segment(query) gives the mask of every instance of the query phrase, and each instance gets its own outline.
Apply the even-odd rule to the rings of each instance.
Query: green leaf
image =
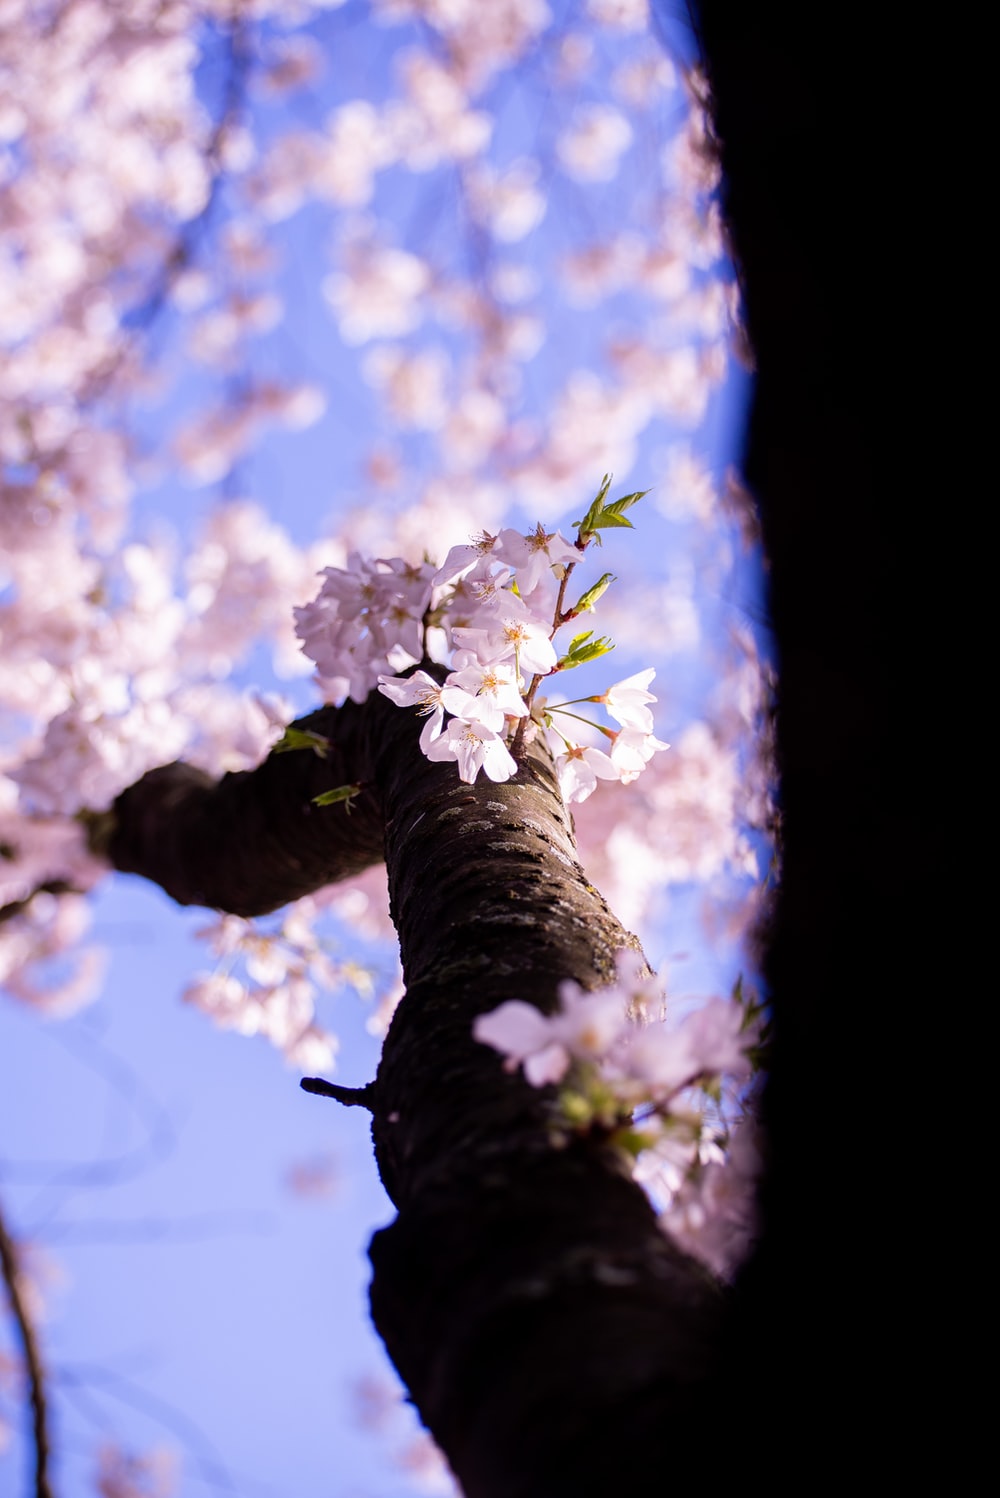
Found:
[[[625,1127],[613,1133],[612,1142],[634,1158],[643,1151],[651,1148],[656,1141],[656,1134],[652,1131],[643,1131],[639,1129]]]
[[[615,501],[604,507],[604,515],[613,514],[619,516],[627,509],[631,507],[651,491],[636,491]]]
[[[634,528],[631,521],[606,509],[594,521],[593,530],[595,534],[598,530],[606,528]]]
[[[321,806],[335,804],[341,802],[346,802],[345,810],[349,813],[351,800],[358,795],[362,788],[361,783],[355,783],[342,786],[322,793],[312,798],[313,804]]]
[[[573,527],[579,530],[581,537],[595,531],[595,523],[604,508],[604,501],[610,487],[612,475],[606,474],[603,479],[601,487],[596,497],[589,508],[583,520],[573,523]]]
[[[586,611],[592,611],[596,603],[616,578],[612,573],[605,573],[596,583],[581,596],[571,612],[577,614]]]
[[[567,654],[558,661],[556,669],[561,670],[570,669],[574,667],[599,658],[615,648],[614,642],[608,637],[600,637],[587,643],[587,635],[579,637],[583,642],[579,645],[572,644]],[[586,634],[592,634],[592,630]]]
[[[592,1105],[584,1093],[571,1088],[563,1088],[559,1095],[559,1101],[560,1109],[567,1123],[577,1129],[585,1127],[590,1123],[593,1115]]]
[[[605,475],[601,488],[582,521],[574,523],[582,538],[586,536],[601,544],[601,539],[598,533],[603,528],[632,528],[632,522],[625,518],[624,512],[635,504],[650,491],[635,491],[610,503],[605,503],[611,480],[611,475]]]
[[[326,758],[331,742],[325,737],[311,731],[300,730],[293,725],[286,728],[282,738],[272,748],[272,753],[282,753],[310,749],[321,758]]]

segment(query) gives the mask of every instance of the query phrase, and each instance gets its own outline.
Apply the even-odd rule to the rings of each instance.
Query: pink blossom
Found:
[[[183,999],[207,1014],[221,1027],[238,1029],[242,1034],[255,1034],[260,1027],[261,1017],[260,1005],[250,994],[246,987],[231,975],[215,974],[202,976],[187,987]]]
[[[442,565],[434,575],[433,581],[436,586],[443,586],[451,583],[475,566],[478,562],[496,552],[499,538],[484,529],[468,543],[451,547]]]
[[[507,1059],[505,1064],[509,1071],[522,1064],[527,1078],[535,1087],[562,1080],[574,1059],[591,1061],[603,1059],[620,1039],[627,1023],[622,995],[615,987],[590,993],[571,980],[566,980],[559,985],[560,1007],[555,1014],[547,1016],[533,1006],[518,1000],[507,1001],[491,1012],[477,1017],[473,1026],[474,1038],[503,1052]]]
[[[457,760],[460,780],[471,785],[476,780],[480,769],[484,769],[488,777],[495,782],[505,782],[517,773],[517,764],[507,749],[502,738],[485,724],[453,718],[445,726],[443,730],[425,749],[426,756],[433,761]]]
[[[479,659],[484,663],[516,657],[519,666],[525,673],[545,675],[554,669],[558,659],[550,638],[551,626],[547,621],[533,614],[513,593],[504,596],[492,617],[471,627],[452,630],[456,642],[475,651]]]
[[[620,157],[630,144],[633,132],[624,115],[610,105],[593,104],[581,107],[569,129],[563,132],[556,146],[562,167],[570,175],[582,181],[610,181],[617,173]]]
[[[659,1024],[650,1026],[637,1033],[625,1054],[622,1065],[627,1076],[642,1083],[656,1098],[664,1098],[703,1077],[713,1077],[724,1073],[736,1077],[744,1077],[750,1072],[746,1052],[754,1038],[743,1030],[744,1010],[733,1001],[717,998],[690,1014],[674,1029]]]
[[[336,1054],[339,1047],[336,1037],[321,1028],[318,1024],[311,1023],[304,1026],[298,1034],[290,1038],[282,1047],[286,1062],[297,1070],[313,1074],[330,1072],[334,1067]]]
[[[442,686],[424,671],[418,670],[407,678],[401,678],[378,675],[378,689],[392,701],[402,706],[416,706],[420,714],[428,719],[421,732],[419,743],[422,751],[427,754],[432,743],[442,733],[444,708],[442,702]]]
[[[483,90],[498,71],[515,64],[551,22],[552,16],[545,0],[494,0],[486,7],[469,0],[451,0],[447,3],[429,3],[425,0],[374,0],[375,20],[387,22],[416,16],[440,35],[448,55],[454,59],[455,71],[471,94]]]
[[[621,775],[609,756],[602,751],[592,747],[577,747],[560,739],[555,751],[557,758],[557,772],[562,795],[567,804],[579,803],[587,799],[596,788],[598,779],[619,780]]]
[[[606,26],[626,31],[644,31],[649,23],[649,0],[587,0],[586,11],[597,21]]]
[[[503,436],[507,422],[505,405],[495,394],[480,388],[467,388],[458,397],[452,406],[441,437],[442,451],[449,467],[461,470],[471,469],[484,462]]]
[[[658,740],[652,733],[624,727],[615,734],[610,757],[619,773],[623,783],[627,784],[636,779],[656,752],[670,748],[669,744]]]
[[[476,1040],[493,1047],[506,1056],[505,1069],[512,1071],[519,1065],[524,1065],[527,1078],[536,1087],[561,1080],[569,1065],[569,1056],[565,1049],[553,1036],[550,1019],[534,1006],[519,1000],[509,1000],[493,1010],[476,1018],[473,1023],[473,1035]]]
[[[319,594],[309,605],[295,609],[296,627],[304,651],[316,664],[321,678],[326,681],[335,700],[346,692],[357,702],[363,701],[387,667],[402,668],[423,656],[422,616],[431,597],[431,565],[410,566],[399,558],[371,560],[352,552],[346,569],[331,567],[323,569],[324,581]]]
[[[446,388],[450,363],[442,350],[428,349],[415,354],[397,347],[379,346],[368,355],[363,366],[365,377],[383,394],[387,407],[400,427],[431,431],[439,429],[445,422],[449,408]]]
[[[499,566],[492,556],[480,558],[461,580],[461,595],[471,598],[477,620],[486,614],[496,614],[498,610],[506,606],[514,596],[510,586],[513,575],[509,567]]]
[[[652,735],[653,723],[652,714],[644,704],[658,700],[645,689],[656,673],[654,668],[648,668],[608,688],[598,699],[606,705],[610,715],[627,728],[646,735]]]
[[[742,1120],[732,1131],[727,1155],[690,1172],[659,1219],[663,1230],[689,1253],[703,1261],[720,1277],[729,1279],[746,1257],[758,1231],[756,1186],[761,1167],[761,1157],[756,1128],[750,1120]]]
[[[110,1441],[104,1441],[98,1452],[95,1479],[95,1492],[102,1498],[169,1498],[176,1493],[179,1461],[175,1452],[166,1448],[154,1448],[141,1454],[129,1452]]]
[[[568,566],[581,560],[582,553],[557,531],[548,534],[540,522],[527,536],[511,529],[505,529],[500,533],[498,554],[516,570],[519,590],[523,596],[532,593],[555,566]]]
[[[538,225],[546,212],[546,198],[536,185],[540,175],[538,163],[527,158],[514,162],[501,173],[483,164],[467,173],[467,187],[472,214],[500,243],[513,243],[522,239]]]
[[[499,733],[503,730],[506,717],[527,717],[528,710],[521,697],[519,688],[510,669],[501,664],[471,666],[449,675],[440,696],[444,709],[467,721],[479,722]]]
[[[626,62],[614,70],[611,82],[614,91],[622,101],[635,108],[642,109],[649,107],[664,93],[675,89],[677,85],[677,71],[669,56],[654,54]]]
[[[430,283],[430,269],[421,259],[407,252],[383,246],[356,246],[347,254],[343,270],[332,273],[324,283],[324,293],[335,313],[342,338],[349,344],[364,343],[375,337],[396,337],[409,333],[419,325],[423,315],[422,298]]]
[[[488,112],[470,109],[467,93],[458,72],[424,52],[413,51],[404,57],[402,73],[407,98],[390,102],[384,113],[385,126],[400,158],[415,172],[429,171],[443,161],[467,160],[477,156],[488,146],[495,122]]]

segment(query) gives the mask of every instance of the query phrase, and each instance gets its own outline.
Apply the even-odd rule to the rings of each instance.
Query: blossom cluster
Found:
[[[388,561],[364,558],[356,551],[349,556],[346,568],[328,567],[323,570],[324,583],[316,600],[293,611],[304,652],[315,662],[321,684],[329,700],[363,702],[377,683],[380,674],[394,665],[414,664],[422,657],[422,619],[431,599],[434,569],[428,564],[410,566],[397,557]]]
[[[634,950],[619,953],[617,982],[600,990],[586,991],[571,979],[559,984],[559,1008],[550,1015],[518,999],[509,1000],[473,1021],[474,1038],[502,1053],[507,1071],[521,1069],[532,1086],[559,1085],[557,1130],[588,1132],[596,1128],[632,1155],[636,1176],[661,1208],[660,1222],[665,1231],[722,1276],[730,1275],[745,1255],[754,1234],[754,1186],[760,1165],[754,1127],[743,1111],[729,1121],[719,1107],[723,1089],[745,1088],[754,1070],[753,1053],[760,1040],[759,1009],[740,1000],[715,998],[673,1024],[667,1021],[662,985]]]
[[[651,33],[646,0],[588,0],[568,33],[539,0],[503,0],[492,8],[371,0],[379,25],[359,30],[333,0],[88,1],[87,5],[8,5],[0,35],[0,182],[8,254],[0,255],[0,719],[0,810],[11,819],[0,839],[0,975],[26,1003],[63,1011],[96,992],[101,964],[87,937],[87,893],[108,871],[88,863],[77,817],[100,811],[147,769],[178,755],[213,774],[255,765],[306,701],[272,694],[307,667],[292,633],[292,607],[307,602],[317,568],[342,569],[379,598],[337,605],[342,628],[321,668],[330,700],[416,680],[426,739],[463,774],[508,774],[530,734],[549,732],[567,800],[589,799],[577,821],[582,857],[617,910],[647,921],[664,887],[748,873],[748,715],[702,703],[668,755],[653,752],[648,671],[606,692],[609,729],[580,727],[558,694],[572,646],[545,672],[556,612],[543,599],[568,563],[554,527],[595,471],[629,472],[649,435],[659,516],[697,531],[712,595],[726,563],[728,508],[690,427],[722,376],[734,309],[710,187],[700,98]],[[327,443],[343,417],[346,386],[355,392],[360,443],[344,442],[336,483],[336,533],[305,545],[263,510],[267,485],[249,502],[240,465],[258,442],[310,442],[291,435],[322,419]],[[711,633],[709,594],[681,594],[673,561],[669,580],[632,586],[609,624],[622,651],[646,644],[654,612],[658,655],[690,651]],[[195,486],[228,481],[190,541],[154,525],[142,489],[178,469]],[[493,539],[447,582],[433,563],[367,562],[349,556],[418,557],[433,536],[443,557],[469,527]],[[502,100],[525,92],[551,110],[551,128],[511,157]],[[536,621],[536,645],[498,655],[481,589],[489,584],[507,610]],[[290,272],[285,222],[307,206],[322,222],[317,262]],[[435,235],[410,231],[393,208],[400,186],[445,207]],[[301,331],[300,290],[325,352],[307,368],[288,355]],[[511,502],[546,521],[546,541],[502,529]],[[631,779],[645,771],[630,798],[590,796],[600,779]],[[667,114],[673,123],[657,155],[636,147]],[[337,47],[352,32],[365,66],[342,67]],[[443,683],[414,676],[423,655],[451,673]],[[256,695],[231,679],[251,664]],[[492,87],[516,67],[517,89]],[[278,681],[262,679],[267,647]],[[258,1029],[286,1046],[279,1024]],[[672,555],[658,535],[649,555]],[[553,234],[557,218],[581,232]],[[613,298],[615,336],[604,342]]]
[[[226,914],[202,931],[218,961],[214,972],[198,975],[185,991],[184,999],[210,1017],[217,1025],[247,1035],[262,1035],[283,1052],[289,1063],[303,1069],[332,1070],[339,1042],[317,1022],[315,1004],[318,990],[331,991],[347,983],[365,994],[369,986],[367,974],[353,963],[335,964],[315,935],[316,897],[306,897],[288,907],[277,931],[265,933],[249,920]]]
[[[568,802],[586,800],[600,779],[631,782],[659,749],[669,747],[655,737],[649,704],[657,699],[646,689],[654,674],[652,667],[582,701],[601,702],[620,727],[598,729],[610,740],[609,751],[578,743],[553,722],[555,713],[581,719],[567,707],[535,698],[542,679],[605,654],[611,641],[592,639],[593,630],[577,635],[561,658],[553,642],[558,629],[592,608],[612,579],[608,573],[571,607],[563,608],[568,581],[601,524],[631,525],[621,513],[639,494],[605,505],[608,478],[573,542],[539,523],[527,535],[510,528],[481,533],[469,543],[451,547],[442,566],[405,564],[400,558],[370,560],[352,553],[347,568],[327,568],[318,598],[295,613],[304,652],[316,663],[321,684],[331,699],[363,701],[374,686],[397,705],[415,707],[426,720],[420,735],[420,748],[431,761],[456,761],[461,781],[474,784],[481,769],[493,782],[505,782],[518,772],[514,750],[544,726],[552,736],[563,794]],[[451,667],[442,683],[422,668],[398,676],[392,669],[413,668],[426,658]]]

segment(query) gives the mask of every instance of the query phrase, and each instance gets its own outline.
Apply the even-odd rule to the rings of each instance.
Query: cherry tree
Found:
[[[3,525],[0,975],[10,996],[47,1014],[68,1013],[99,991],[102,954],[87,938],[88,896],[117,871],[143,874],[180,903],[210,907],[213,970],[193,975],[184,997],[220,1025],[272,1041],[315,1091],[371,1111],[377,1168],[399,1215],[372,1243],[372,1317],[423,1419],[468,1495],[588,1492],[669,1461],[679,1425],[707,1429],[729,1281],[751,1242],[756,1143],[743,1106],[761,1032],[752,999],[722,996],[684,1016],[669,1011],[632,928],[657,929],[666,889],[696,891],[722,944],[734,944],[759,913],[758,831],[771,817],[764,716],[768,674],[742,621],[705,618],[752,534],[753,512],[732,475],[721,485],[691,441],[729,371],[739,318],[722,242],[701,84],[667,55],[642,2],[564,8],[521,0],[491,6],[146,0],[9,1],[3,8],[2,391]],[[402,977],[382,994],[374,1021],[387,1035],[376,1078],[332,1082],[338,1041],[322,1017],[324,991],[370,986],[342,932],[358,915],[400,943]],[[338,507],[328,532],[303,540],[249,495],[260,454],[297,446]],[[716,669],[693,707],[673,694],[669,748],[652,716],[667,659],[682,677],[707,635]],[[34,1393],[40,1492],[46,1491],[42,1366],[18,1284],[16,1235],[5,1234],[7,1273]],[[150,507],[183,509],[173,474],[219,495],[181,539],[149,526]],[[304,373],[280,338],[319,326],[338,359]],[[642,532],[697,557],[701,594],[687,566],[639,566]],[[308,241],[308,301],[292,272]]]

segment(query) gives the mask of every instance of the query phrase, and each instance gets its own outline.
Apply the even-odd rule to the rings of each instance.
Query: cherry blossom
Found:
[[[511,529],[502,530],[499,539],[498,554],[517,571],[519,589],[523,595],[532,594],[552,567],[565,566],[579,562],[580,552],[558,532],[546,532],[540,521],[533,532],[523,535]]]
[[[664,1228],[717,1273],[727,1277],[744,1257],[755,1233],[754,1189],[761,1162],[752,1126],[742,1117],[731,1126],[736,1149],[727,1154],[719,1145],[727,1129],[715,1121],[707,1094],[699,1104],[693,1090],[724,1077],[729,1088],[750,1076],[749,1051],[757,1035],[741,1003],[716,998],[674,1024],[654,1019],[663,999],[660,981],[643,973],[638,953],[619,953],[617,983],[591,992],[568,979],[559,985],[559,1007],[548,1015],[516,998],[473,1020],[473,1036],[503,1054],[505,1070],[521,1069],[531,1085],[565,1084],[559,1098],[568,1128],[586,1129],[598,1118],[603,1129],[630,1131],[642,1142],[635,1172],[653,1194],[665,1197],[661,1219]]]
[[[95,1490],[100,1498],[170,1498],[176,1491],[178,1464],[176,1453],[168,1448],[155,1448],[141,1454],[129,1453],[111,1441],[104,1441],[97,1454],[97,1467],[95,1475]]]
[[[417,706],[419,713],[428,719],[421,732],[420,746],[424,754],[428,753],[430,745],[442,732],[444,708],[441,685],[421,669],[408,678],[397,678],[379,675],[377,689],[400,706]]]
[[[751,1120],[743,1119],[729,1132],[725,1155],[720,1150],[717,1158],[699,1162],[696,1168],[687,1172],[660,1218],[664,1230],[689,1252],[703,1261],[721,1278],[730,1279],[745,1259],[757,1235],[758,1225],[756,1187],[762,1164],[759,1134]]]
[[[489,1013],[478,1017],[473,1026],[474,1038],[503,1051],[508,1069],[522,1063],[528,1080],[537,1086],[562,1081],[574,1059],[595,1060],[603,1058],[620,1038],[627,1021],[622,997],[617,989],[588,993],[568,979],[560,987],[560,1011],[552,1016],[545,1016],[533,1006],[518,1000],[508,1001]]]
[[[441,693],[441,703],[447,711],[466,721],[481,723],[499,733],[503,729],[505,717],[523,718],[529,714],[520,693],[520,689],[510,669],[500,664],[471,666],[450,674]]]
[[[397,347],[380,346],[370,352],[363,364],[365,377],[382,392],[387,406],[400,427],[431,431],[440,429],[448,415],[447,384],[449,367],[447,358],[441,350],[427,350],[411,355]]]
[[[646,688],[655,675],[655,668],[649,668],[609,687],[599,698],[606,706],[611,716],[625,727],[643,734],[651,734],[653,727],[652,714],[644,704],[658,700]]]
[[[653,733],[630,728],[624,728],[614,735],[610,758],[624,783],[628,784],[640,774],[655,752],[670,748],[668,744],[657,739]]]
[[[459,778],[466,783],[474,783],[481,768],[495,782],[506,781],[517,773],[517,764],[507,749],[501,736],[481,722],[453,718],[444,727],[441,733],[431,741],[425,751],[431,761],[455,760],[458,764]]]
[[[574,121],[558,142],[558,155],[565,171],[578,179],[594,181],[610,180],[616,174],[619,156],[632,142],[632,129],[623,115],[610,105],[590,105],[581,107]]]
[[[587,0],[587,11],[594,19],[607,26],[629,31],[640,31],[648,24],[649,13],[648,0]]]
[[[331,274],[324,283],[324,292],[336,316],[341,336],[347,344],[360,344],[377,337],[396,337],[413,331],[423,318],[422,299],[430,284],[430,272],[426,264],[414,255],[391,247],[359,244],[348,249],[341,270]]]
[[[515,658],[520,668],[529,673],[546,674],[554,668],[557,662],[556,652],[549,637],[551,626],[530,611],[514,594],[503,597],[494,618],[473,627],[453,630],[456,643],[467,645],[485,663]]]
[[[723,1073],[742,1078],[750,1074],[746,1053],[749,1040],[744,1028],[745,1012],[736,1004],[728,1000],[714,999],[689,1015],[677,1027],[650,1026],[640,1031],[631,1042],[622,1064],[627,1076],[641,1083],[651,1097],[668,1097],[702,1075],[712,1076]]]
[[[590,746],[578,747],[562,739],[555,748],[560,789],[564,798],[569,804],[582,802],[594,792],[598,779],[621,780],[621,774],[608,755],[600,750]]]
[[[428,171],[445,161],[461,161],[477,157],[489,145],[495,122],[486,111],[472,109],[465,89],[457,74],[426,53],[413,50],[401,59],[401,70],[406,98],[390,102],[385,112],[385,127],[401,160],[414,172]]]
[[[434,584],[445,585],[454,581],[462,574],[467,572],[481,560],[496,553],[499,537],[484,531],[468,543],[451,547],[443,564],[434,575]]]
[[[525,158],[513,163],[503,172],[498,174],[483,166],[467,173],[466,181],[471,211],[477,220],[485,226],[496,240],[502,243],[514,243],[524,238],[539,224],[546,211],[546,198],[536,185],[540,176],[538,164]]]

